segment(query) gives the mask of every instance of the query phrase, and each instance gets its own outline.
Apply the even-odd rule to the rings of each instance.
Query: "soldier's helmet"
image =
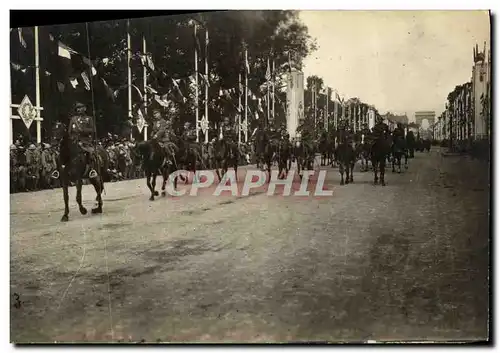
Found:
[[[16,150],[17,148],[15,144],[11,144],[10,146],[10,150]]]
[[[50,148],[50,145],[48,143],[44,143],[43,146],[43,147],[48,148]]]
[[[29,149],[30,150],[35,150],[36,148],[37,147],[33,144],[30,144]]]

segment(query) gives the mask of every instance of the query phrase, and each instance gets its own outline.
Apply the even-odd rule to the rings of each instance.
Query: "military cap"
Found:
[[[75,109],[83,107],[87,107],[82,103],[80,102],[76,102],[75,105]]]

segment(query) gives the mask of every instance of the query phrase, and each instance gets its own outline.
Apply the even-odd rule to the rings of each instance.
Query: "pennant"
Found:
[[[70,82],[74,89],[75,88],[78,86],[78,82],[76,78],[70,78]]]
[[[102,61],[104,65],[105,66],[106,66],[110,63],[110,59],[108,58],[103,58]]]
[[[109,86],[105,79],[103,78],[101,78],[102,81],[105,88],[106,92],[110,98],[114,101],[115,95],[113,91]]]
[[[268,57],[267,64],[267,68],[265,76],[265,78],[267,82],[268,85],[271,79],[270,64],[269,59]]]
[[[86,90],[90,90],[90,81],[86,72],[84,70],[81,74],[81,76],[84,82]]]
[[[61,93],[64,92],[65,88],[65,87],[64,83],[57,81],[57,87],[60,93],[61,91]]]
[[[21,66],[21,65],[14,63],[11,62],[11,65],[14,70],[19,71],[20,71],[22,67]]]
[[[71,59],[71,53],[68,47],[67,47],[63,44],[59,42],[58,45],[58,54],[59,56],[67,58],[67,59]]]
[[[18,28],[19,41],[22,47],[27,48],[27,44],[25,40],[24,39],[22,31],[22,28]]]
[[[182,97],[184,102],[185,102],[185,98],[178,84],[179,81],[180,83],[180,79],[176,80],[172,78],[172,81],[177,91],[181,96]]]
[[[147,64],[150,69],[150,70],[154,71],[155,69],[155,67],[152,59],[150,55],[148,55],[146,59],[147,60]]]

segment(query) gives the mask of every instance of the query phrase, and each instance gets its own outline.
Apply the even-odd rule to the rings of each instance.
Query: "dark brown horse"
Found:
[[[344,129],[339,129],[337,134],[338,144],[335,150],[335,158],[339,165],[339,172],[341,176],[341,180],[340,185],[348,184],[354,182],[353,177],[353,173],[354,167],[356,160],[356,153],[354,148],[353,143],[350,138],[350,133]],[[344,172],[346,176],[344,180]]]
[[[60,142],[60,154],[58,160],[58,172],[53,174],[53,178],[58,177],[61,183],[63,190],[63,196],[65,205],[65,209],[61,221],[65,222],[69,220],[69,187],[72,181],[75,183],[77,192],[76,197],[80,212],[83,216],[87,213],[87,209],[82,205],[82,193],[83,179],[88,179],[88,175],[85,175],[89,161],[80,143],[70,137],[66,128],[63,128],[63,136]],[[101,148],[95,149],[95,159],[93,167],[98,173],[97,177],[89,179],[90,183],[94,186],[97,196],[96,195],[97,206],[91,210],[93,214],[98,214],[102,213],[102,207],[103,203],[101,194],[104,190],[104,183],[103,178],[107,171],[109,162],[107,152]]]
[[[237,175],[239,156],[239,151],[236,144],[232,141],[225,139],[217,139],[214,144],[214,160],[216,173],[218,177],[219,183],[222,179],[222,178],[227,172],[230,167],[234,168],[236,179],[237,181]]]
[[[154,201],[155,196],[159,196],[159,192],[155,190],[157,176],[161,174],[163,178],[162,187],[162,196],[166,196],[166,185],[169,175],[173,172],[177,170],[177,163],[175,157],[175,151],[168,148],[162,147],[156,140],[149,140],[138,143],[136,147],[137,151],[140,156],[142,163],[142,167],[145,173],[147,185],[151,192],[150,201]],[[175,191],[177,188],[177,176],[176,176],[173,181]]]

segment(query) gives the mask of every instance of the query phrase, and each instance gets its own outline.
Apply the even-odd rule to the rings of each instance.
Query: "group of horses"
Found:
[[[368,136],[363,142],[352,141],[352,135],[344,130],[338,130],[330,134],[328,138],[315,141],[291,141],[276,135],[265,129],[261,129],[255,134],[254,144],[257,166],[268,172],[268,183],[271,177],[271,167],[276,163],[278,167],[278,178],[285,178],[291,170],[292,163],[296,163],[296,169],[301,179],[303,170],[313,170],[317,152],[321,154],[321,164],[338,165],[342,186],[353,182],[353,171],[356,161],[361,160],[362,171],[367,171],[370,161],[374,174],[374,184],[385,185],[385,169],[388,158],[393,162],[393,172],[396,165],[401,173],[401,161],[404,156],[406,169],[408,165],[408,152],[411,148],[405,139],[394,138],[390,135]],[[170,176],[174,175],[172,182],[174,189],[177,189],[178,178],[187,183],[190,176],[174,172],[183,170],[194,175],[192,182],[196,182],[196,167],[200,166],[205,169],[201,155],[201,144],[178,140],[163,144],[155,140],[142,141],[136,144],[133,152],[139,157],[142,168],[146,176],[146,182],[151,194],[149,199],[152,201],[161,194],[156,190],[156,178],[162,176],[162,196],[166,196],[166,185]],[[77,188],[76,200],[81,214],[86,214],[87,210],[82,204],[82,187],[88,163],[88,159],[76,140],[71,137],[65,129],[60,140],[60,151],[58,163],[58,175],[63,191],[65,207],[61,221],[68,221],[69,210],[68,201],[68,188],[73,182]],[[216,139],[208,144],[208,155],[220,182],[229,169],[233,167],[237,178],[238,165],[240,158],[240,151],[236,142],[229,139]],[[102,194],[104,190],[104,181],[109,169],[109,156],[102,146],[96,146],[95,153],[98,176],[89,180],[95,189],[97,206],[92,209],[92,213],[102,213]]]

